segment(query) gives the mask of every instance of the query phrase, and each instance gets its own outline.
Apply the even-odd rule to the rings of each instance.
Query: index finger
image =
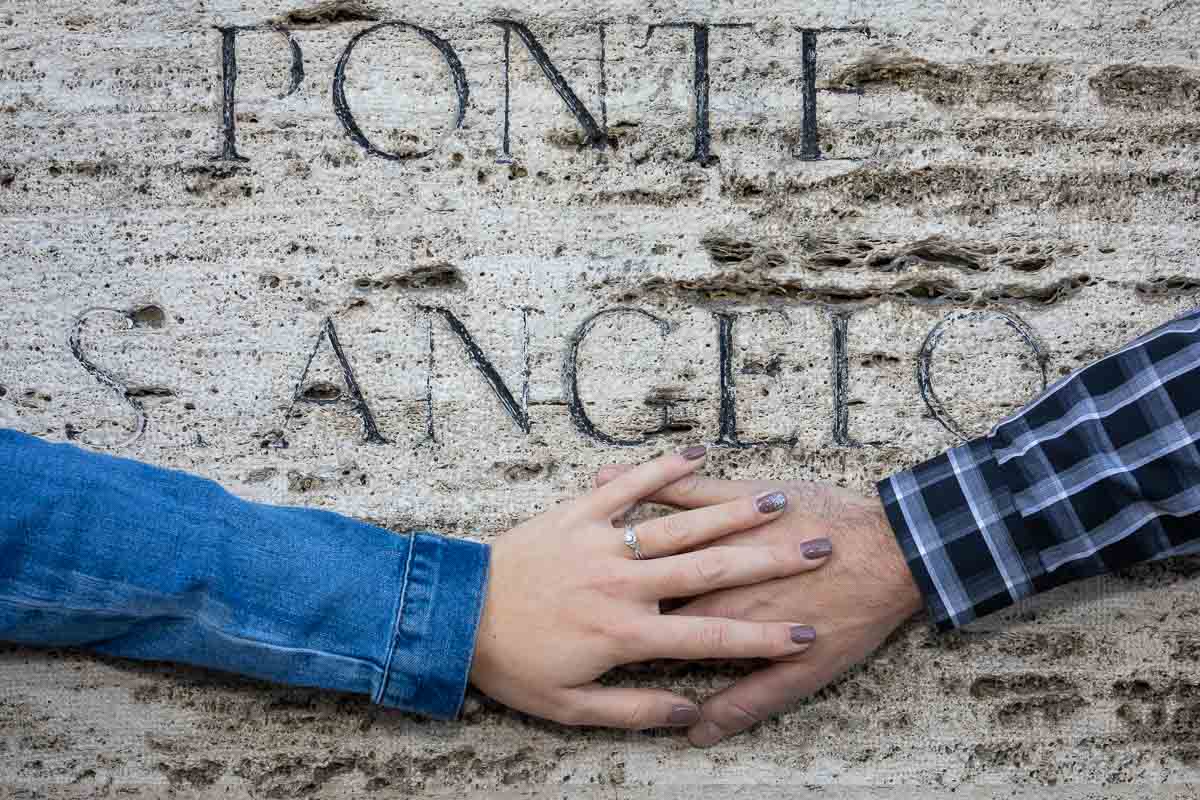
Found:
[[[689,474],[658,489],[651,494],[637,499],[683,509],[695,509],[730,502],[740,497],[756,493],[779,485],[764,481],[729,480],[715,479]],[[636,468],[629,465],[609,465],[601,469],[596,476],[596,486],[606,486]]]
[[[704,445],[693,445],[679,452],[664,455],[626,471],[611,481],[592,491],[587,501],[599,512],[610,516],[690,474],[702,464],[707,451]]]

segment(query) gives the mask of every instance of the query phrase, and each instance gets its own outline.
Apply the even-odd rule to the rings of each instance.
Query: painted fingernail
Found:
[[[702,445],[693,445],[681,451],[681,455],[687,460],[696,460],[704,456],[708,449]]]
[[[800,546],[801,551],[805,558],[810,559],[817,559],[826,557],[830,555],[832,551],[832,543],[830,539],[826,538],[819,538],[803,542]]]
[[[694,706],[678,706],[673,708],[668,717],[668,723],[673,726],[691,726],[700,720],[700,713],[698,708]]]
[[[763,514],[772,514],[785,508],[787,504],[787,496],[782,492],[773,492],[761,495],[755,500],[755,504],[758,511]]]
[[[807,644],[812,642],[816,637],[815,629],[812,626],[798,625],[792,627],[790,631],[790,637],[793,642],[799,644]]]
[[[708,747],[718,742],[722,737],[722,730],[714,723],[707,721],[696,726],[690,730],[688,736],[690,741],[694,746],[701,747]]]

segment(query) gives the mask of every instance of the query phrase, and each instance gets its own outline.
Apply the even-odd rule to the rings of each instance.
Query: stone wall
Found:
[[[402,531],[418,527],[486,540],[587,484],[596,467],[697,441],[719,444],[710,473],[829,480],[869,493],[874,480],[988,428],[1047,384],[1194,304],[1199,284],[1200,7],[1180,0],[998,0],[990,3],[562,0],[515,5],[199,0],[0,3],[0,425],[209,475],[247,499],[326,507]],[[827,787],[827,797],[862,797],[892,785],[912,796],[1088,796],[1101,784],[1121,797],[1187,789],[1200,763],[1200,598],[1194,561],[1176,561],[1076,585],[943,637],[914,622],[869,663],[785,716],[706,752],[677,737],[559,729],[471,696],[462,723],[437,723],[371,707],[363,698],[265,685],[199,670],[13,647],[0,649],[0,794],[30,797],[552,796],[557,797],[794,797],[792,787]],[[735,670],[663,667],[629,676],[706,695],[729,681]]]

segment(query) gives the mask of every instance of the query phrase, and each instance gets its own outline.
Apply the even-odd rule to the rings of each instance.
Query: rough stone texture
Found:
[[[402,530],[419,527],[486,539],[587,484],[595,467],[719,434],[717,313],[741,313],[732,336],[739,437],[795,440],[792,445],[717,451],[710,472],[830,480],[868,492],[873,480],[986,428],[1042,388],[1038,359],[1001,311],[1025,322],[1045,349],[1047,378],[1064,374],[1195,303],[1200,185],[1200,7],[1181,1],[998,0],[986,3],[563,0],[516,5],[112,0],[0,2],[0,424],[209,475],[249,499],[323,506]],[[13,647],[0,648],[0,794],[19,797],[553,796],[558,797],[792,797],[795,787],[825,787],[825,797],[875,797],[892,785],[915,797],[1095,797],[1189,796],[1200,762],[1200,592],[1196,561],[1175,561],[1073,586],[944,637],[914,623],[864,666],[787,715],[710,751],[689,750],[679,737],[567,730],[470,698],[463,723],[435,723],[371,707],[362,698],[266,685],[191,669]],[[434,153],[398,162],[364,154],[334,117],[330,88],[338,55],[369,18],[409,20],[451,42],[471,83],[463,128],[454,131],[455,96],[446,63],[414,31],[390,28],[360,40],[346,69],[346,97],[364,133],[381,149]],[[515,35],[512,41],[512,164],[496,163],[504,97],[502,35],[492,16],[525,21],[608,135],[606,150],[594,151]],[[288,43],[274,32],[238,36],[237,148],[249,162],[210,161],[221,143],[221,36],[214,25],[289,24],[303,51],[306,77],[288,97]],[[754,26],[711,30],[712,165],[687,163],[692,148],[691,35],[646,24],[701,20]],[[620,305],[670,321],[668,334],[643,314],[601,316],[578,351],[579,392],[596,427],[617,438],[638,438],[672,402],[670,431],[624,450],[589,438],[571,423],[562,373],[573,335],[595,312]],[[824,161],[801,161],[801,35],[794,27],[870,27],[818,35],[818,116]],[[514,425],[442,316],[423,307],[449,308],[491,361],[519,404],[527,368],[529,433]],[[328,316],[386,443],[367,443],[327,340],[297,387]],[[627,676],[707,695],[738,671],[665,666]],[[847,314],[847,437],[834,438],[834,315]],[[914,364],[927,334],[946,319],[928,367],[943,426],[923,401]],[[600,109],[599,21],[605,26],[604,113]],[[146,429],[131,445],[137,419],[131,401],[145,407]]]

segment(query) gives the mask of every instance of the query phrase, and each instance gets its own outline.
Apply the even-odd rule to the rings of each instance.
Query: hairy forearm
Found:
[[[1022,597],[1138,562],[1200,551],[1200,360],[1200,311],[1162,326],[1066,378],[985,435],[880,482],[879,489],[890,522],[937,626],[946,630],[1009,605]]]

